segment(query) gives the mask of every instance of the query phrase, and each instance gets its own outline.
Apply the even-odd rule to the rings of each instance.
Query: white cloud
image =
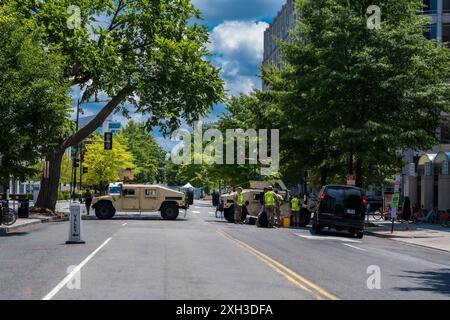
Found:
[[[262,61],[264,49],[264,32],[268,26],[267,22],[245,21],[227,21],[217,26],[211,31],[209,49],[217,55],[214,60],[215,64],[222,68],[222,75],[226,83],[226,86],[232,96],[241,93],[249,93],[254,87],[259,85],[260,81],[255,77],[258,72],[258,68]]]

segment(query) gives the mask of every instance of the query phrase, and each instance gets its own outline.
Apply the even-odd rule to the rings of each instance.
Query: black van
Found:
[[[313,234],[319,234],[324,227],[334,228],[339,231],[346,230],[358,238],[363,238],[364,224],[366,205],[366,197],[364,191],[357,187],[337,185],[327,185],[322,188],[319,197],[319,203],[315,210],[312,227]]]

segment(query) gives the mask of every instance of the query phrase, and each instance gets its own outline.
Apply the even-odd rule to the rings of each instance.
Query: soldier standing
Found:
[[[273,191],[273,187],[269,186],[267,191],[264,195],[264,203],[267,216],[269,222],[269,226],[270,228],[274,226],[274,218],[276,207],[276,203],[278,202],[276,194]]]
[[[293,195],[290,205],[291,211],[291,216],[293,220],[293,225],[294,227],[298,227],[299,225],[300,205],[298,197],[295,195]]]
[[[242,212],[242,208],[244,204],[244,198],[242,193],[243,189],[240,187],[238,187],[237,190],[234,201],[235,213],[235,224],[242,224],[241,217]]]

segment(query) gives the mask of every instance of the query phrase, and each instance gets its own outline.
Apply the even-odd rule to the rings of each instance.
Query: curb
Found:
[[[37,220],[23,224],[19,225],[5,226],[1,226],[0,229],[0,235],[6,235],[14,233],[18,233],[27,232],[38,227],[38,226],[42,224],[42,221],[39,220],[35,221]]]
[[[412,242],[401,241],[404,239],[413,239],[415,238],[407,237],[400,237],[393,235],[387,235],[369,231],[366,230],[365,233],[368,235],[376,237],[381,238],[387,239],[395,241],[400,242],[407,245],[424,248],[430,249],[437,250],[441,252],[449,253],[450,255],[450,250],[443,249],[423,244],[411,243]]]

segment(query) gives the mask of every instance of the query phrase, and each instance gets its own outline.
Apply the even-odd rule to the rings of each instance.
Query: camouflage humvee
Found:
[[[104,220],[114,218],[116,211],[139,212],[151,212],[160,211],[161,215],[164,220],[174,220],[178,218],[180,208],[186,209],[185,197],[184,193],[157,185],[126,185],[120,184],[120,195],[108,195],[94,198],[91,206],[95,209],[95,213],[98,219]]]
[[[257,218],[262,211],[264,195],[264,188],[268,187],[271,183],[263,181],[250,181],[250,189],[244,189],[242,193],[244,197],[244,204],[241,217],[242,222],[246,220],[247,216],[251,216]],[[286,217],[290,215],[290,204],[289,199],[290,197],[289,192],[282,181],[277,181],[273,186],[275,191],[281,202],[280,213],[282,217]],[[234,222],[234,198],[237,192],[230,192],[232,193],[225,194],[221,196],[221,201],[223,204],[224,218],[229,222]]]

